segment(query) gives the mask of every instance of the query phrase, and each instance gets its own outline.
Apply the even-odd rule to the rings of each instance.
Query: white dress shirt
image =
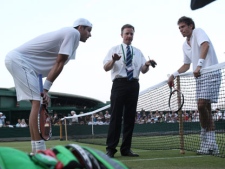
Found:
[[[112,47],[107,54],[103,62],[104,65],[110,61],[112,60],[112,56],[116,53],[120,56],[121,56],[120,60],[118,60],[115,62],[113,67],[111,71],[111,77],[112,81],[117,78],[125,78],[127,77],[126,66],[126,62],[125,64],[126,58],[127,45],[123,43],[121,46],[121,44],[116,46]],[[138,79],[139,79],[139,75],[141,70],[141,67],[145,64],[146,60],[141,51],[138,49],[130,45],[130,49],[132,54],[133,54],[132,64],[134,69],[133,72],[133,78]]]

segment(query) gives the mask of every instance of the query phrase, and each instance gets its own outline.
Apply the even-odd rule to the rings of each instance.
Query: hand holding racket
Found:
[[[40,102],[40,106],[38,114],[38,130],[41,137],[43,139],[46,141],[50,139],[52,135],[52,132],[51,119],[47,109],[47,103],[43,103],[43,99],[44,95],[43,88],[42,76],[43,75],[39,74],[39,78],[40,94],[41,98]]]
[[[177,89],[173,88],[175,87],[170,87],[170,91],[169,100],[168,104],[169,104],[170,111],[173,111],[171,110],[178,112],[182,109],[184,102],[184,96],[182,92]]]

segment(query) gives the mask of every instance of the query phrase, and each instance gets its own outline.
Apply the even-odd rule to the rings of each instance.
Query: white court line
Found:
[[[147,161],[162,160],[174,159],[189,158],[200,158],[204,156],[187,156],[185,157],[177,157],[163,158],[158,158],[144,159],[138,159],[124,160],[119,160],[122,161]]]

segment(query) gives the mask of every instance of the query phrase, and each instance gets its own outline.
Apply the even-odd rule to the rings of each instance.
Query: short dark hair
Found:
[[[87,26],[80,25],[76,27],[73,28],[78,29],[78,27],[81,26],[83,26],[84,30],[86,27],[89,27]]]
[[[188,26],[193,25],[193,28],[191,29],[195,29],[195,24],[193,20],[192,19],[192,18],[184,16],[183,16],[180,18],[179,19],[177,23],[178,24],[182,23],[182,22],[187,24]]]
[[[135,32],[135,30],[134,26],[133,26],[129,24],[126,24],[122,26],[121,30],[121,34],[122,34],[124,29],[127,28],[132,28]]]

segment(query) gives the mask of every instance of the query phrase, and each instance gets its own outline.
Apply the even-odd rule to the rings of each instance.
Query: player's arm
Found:
[[[115,53],[116,54],[112,55],[112,60],[105,64],[104,66],[104,70],[107,71],[111,70],[113,67],[115,62],[121,58],[121,56],[119,56],[119,55]]]
[[[194,72],[193,73],[195,77],[199,77],[200,75],[200,71],[204,62],[205,59],[207,55],[209,49],[209,45],[207,41],[205,42],[203,42],[200,47],[200,51],[201,51],[200,55],[200,59],[199,60],[196,68]]]
[[[58,54],[58,56],[54,65],[50,71],[48,75],[44,84],[44,96],[43,100],[48,102],[49,102],[49,99],[47,93],[49,90],[52,84],[61,72],[63,69],[64,65],[68,58],[68,55],[60,54]]]
[[[184,64],[178,69],[179,70],[175,72],[169,77],[168,82],[169,87],[172,87],[174,84],[174,82],[173,82],[176,77],[181,73],[183,73],[187,71],[188,69],[189,71],[190,65],[191,64]]]

